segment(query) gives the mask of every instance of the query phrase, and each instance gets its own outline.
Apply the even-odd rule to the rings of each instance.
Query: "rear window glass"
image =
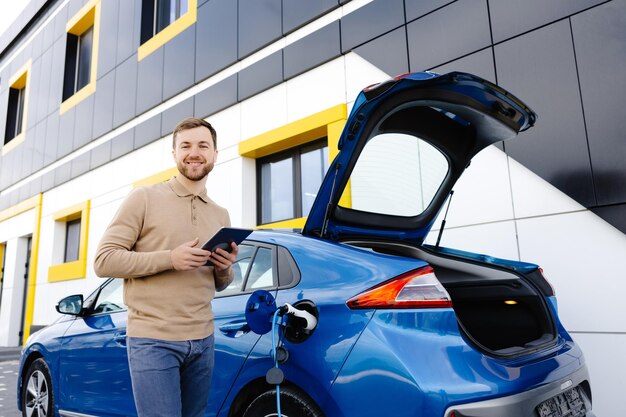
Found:
[[[447,175],[449,167],[448,160],[437,148],[416,136],[403,133],[383,133],[372,137],[365,145],[357,161],[340,201],[351,201],[351,209],[372,213],[410,217],[420,215],[429,206]]]

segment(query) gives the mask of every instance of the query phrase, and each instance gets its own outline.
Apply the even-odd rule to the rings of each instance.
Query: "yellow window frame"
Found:
[[[100,28],[100,19],[101,7],[100,0],[91,0],[81,8],[68,22],[66,26],[66,33],[79,36],[93,26],[93,38],[91,62],[90,75],[90,82],[71,96],[61,103],[59,111],[61,115],[69,110],[88,97],[96,91],[97,68]]]
[[[9,80],[9,87],[18,90],[24,89],[24,100],[22,120],[22,127],[21,132],[2,147],[1,154],[4,155],[11,151],[25,140],[25,136],[27,123],[29,93],[30,77],[32,62],[30,58]]]
[[[257,159],[314,141],[326,135],[328,142],[329,163],[333,161],[339,151],[338,143],[347,119],[347,104],[340,104],[278,128],[248,139],[239,143],[239,156]],[[303,228],[307,217],[301,217],[277,222],[258,225],[258,229],[271,228]],[[348,186],[342,196],[341,203],[343,207],[350,207],[351,197]]]
[[[188,8],[186,13],[182,15],[176,20],[138,47],[138,61],[142,61],[146,57],[168,42],[176,36],[192,25],[197,22],[197,0],[188,0]]]
[[[53,218],[55,222],[65,223],[80,218],[81,220],[79,244],[79,256],[78,260],[50,266],[48,270],[48,282],[55,282],[85,278],[87,270],[87,253],[90,206],[90,200],[83,202],[59,211],[53,214]]]

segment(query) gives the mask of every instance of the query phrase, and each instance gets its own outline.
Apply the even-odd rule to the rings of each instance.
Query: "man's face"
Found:
[[[206,177],[213,168],[217,157],[217,151],[214,146],[212,135],[208,128],[201,126],[190,129],[181,131],[176,134],[175,147],[172,152],[178,169],[181,174],[190,180],[195,181],[199,181]]]

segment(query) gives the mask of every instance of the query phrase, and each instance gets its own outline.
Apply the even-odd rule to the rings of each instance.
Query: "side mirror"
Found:
[[[67,314],[76,316],[80,315],[82,309],[83,303],[83,295],[71,295],[60,300],[56,306],[57,311],[62,314]]]

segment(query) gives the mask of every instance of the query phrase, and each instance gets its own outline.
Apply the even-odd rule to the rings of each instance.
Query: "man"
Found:
[[[128,308],[127,347],[134,398],[139,417],[189,417],[204,416],[208,401],[213,364],[214,327],[211,303],[216,290],[224,289],[233,279],[231,265],[235,262],[238,250],[235,244],[231,244],[232,253],[219,249],[212,253],[199,247],[222,226],[230,226],[229,213],[207,197],[206,184],[207,176],[214,166],[217,157],[216,132],[210,124],[202,119],[188,118],[178,123],[173,133],[173,156],[180,174],[167,182],[133,190],[122,204],[103,236],[96,254],[94,269],[97,275],[124,278],[124,297]],[[204,266],[209,258],[215,266]]]

